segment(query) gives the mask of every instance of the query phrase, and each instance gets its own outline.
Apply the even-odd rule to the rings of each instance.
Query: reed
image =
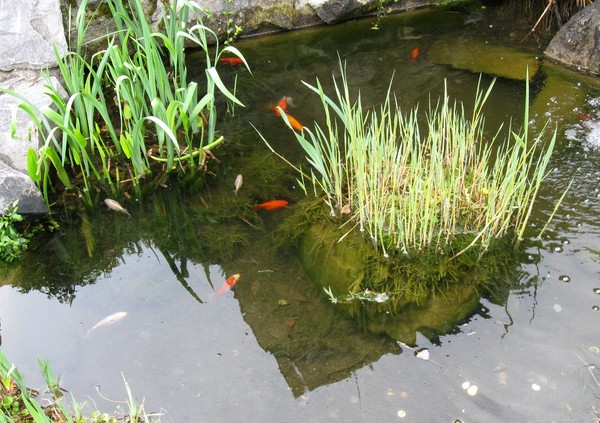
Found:
[[[305,127],[301,133],[294,132],[311,166],[312,181],[317,191],[324,194],[332,216],[336,216],[367,234],[386,257],[395,254],[434,254],[444,256],[457,256],[475,248],[481,256],[495,240],[509,236],[519,241],[524,235],[538,191],[545,177],[556,139],[556,131],[545,144],[540,141],[543,133],[531,140],[526,130],[521,133],[508,128],[509,137],[499,148],[495,139],[485,140],[482,109],[492,90],[494,82],[486,90],[478,86],[473,111],[469,114],[450,99],[447,93],[434,105],[430,103],[426,116],[426,130],[423,135],[419,128],[417,107],[404,115],[389,87],[384,103],[378,109],[363,110],[359,93],[355,101],[350,95],[344,67],[340,63],[341,77],[339,82],[334,79],[334,96],[330,97],[317,79],[315,86],[303,83],[319,97],[323,107],[324,125],[315,124],[314,130]],[[529,112],[524,112],[523,127],[527,128]]]
[[[65,188],[79,187],[72,177],[80,174],[82,188],[79,193],[87,204],[93,204],[92,187],[117,196],[124,184],[131,184],[139,195],[141,179],[160,169],[157,178],[164,177],[175,169],[192,173],[204,168],[207,152],[224,140],[216,136],[217,110],[215,105],[218,96],[223,95],[227,101],[244,106],[222,81],[217,70],[218,58],[225,52],[240,57],[248,67],[243,55],[233,46],[220,47],[215,33],[201,23],[204,13],[196,3],[186,0],[162,3],[162,21],[159,25],[165,32],[153,32],[145,16],[142,1],[107,0],[107,4],[116,23],[116,30],[106,36],[106,48],[87,60],[83,53],[85,36],[91,19],[86,18],[87,0],[80,3],[76,18],[77,38],[73,51],[63,56],[55,52],[67,95],[65,99],[46,73],[48,94],[54,107],[41,110],[17,93],[6,91],[24,101],[19,107],[30,115],[45,142],[39,152],[31,150],[28,155],[28,170],[32,179],[40,185],[47,203],[54,173]],[[188,80],[184,45],[186,41],[204,50],[207,57],[204,86]],[[209,48],[209,40],[217,43]]]

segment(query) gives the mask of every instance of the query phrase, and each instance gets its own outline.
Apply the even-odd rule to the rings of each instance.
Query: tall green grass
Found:
[[[556,131],[546,143],[541,141],[542,134],[531,140],[526,129],[521,133],[508,128],[509,136],[499,148],[495,139],[486,139],[482,109],[492,90],[494,84],[483,90],[478,86],[473,113],[468,113],[449,98],[446,90],[437,104],[430,104],[426,116],[426,130],[422,132],[418,120],[418,108],[403,113],[389,87],[384,103],[377,109],[363,110],[359,93],[356,99],[351,98],[344,67],[340,64],[341,76],[339,81],[334,80],[334,97],[326,94],[320,82],[305,85],[320,97],[323,109],[324,125],[315,124],[314,131],[306,127],[301,133],[294,132],[311,166],[311,178],[316,192],[324,194],[332,216],[347,217],[345,225],[365,231],[385,256],[401,253],[430,254],[457,256],[475,247],[482,255],[495,239],[511,236],[518,240],[524,236],[539,188],[545,177],[556,139]],[[527,128],[529,114],[526,110],[522,127]],[[307,190],[303,177],[302,186]]]
[[[45,142],[38,152],[30,150],[28,154],[28,168],[31,178],[40,185],[47,202],[55,173],[65,188],[79,187],[74,175],[81,179],[79,194],[87,204],[92,204],[91,189],[96,188],[117,196],[124,184],[131,184],[139,194],[140,180],[158,170],[158,179],[176,168],[192,172],[204,167],[207,151],[222,142],[224,138],[216,136],[217,112],[216,103],[218,95],[223,95],[227,101],[244,106],[222,81],[217,70],[218,59],[224,52],[241,57],[248,66],[241,53],[233,46],[220,47],[216,34],[202,23],[203,12],[197,3],[186,0],[161,3],[163,32],[153,32],[146,18],[141,0],[106,0],[117,29],[105,37],[106,48],[87,59],[84,54],[86,33],[93,18],[86,18],[87,0],[82,0],[76,18],[77,38],[73,50],[62,57],[55,48],[55,53],[67,95],[65,99],[46,73],[47,92],[53,107],[41,110],[18,93],[6,91],[24,101],[19,107],[31,116]],[[189,81],[185,54],[185,42],[203,50],[206,57],[205,84]]]

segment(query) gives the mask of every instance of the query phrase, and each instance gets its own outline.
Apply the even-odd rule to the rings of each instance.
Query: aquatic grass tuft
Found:
[[[192,173],[204,169],[209,151],[224,140],[216,135],[217,110],[216,105],[217,97],[222,94],[228,102],[244,106],[221,80],[217,67],[219,57],[224,52],[241,58],[248,69],[248,65],[240,51],[232,46],[220,47],[215,33],[201,22],[204,13],[197,3],[186,0],[160,3],[164,33],[152,31],[145,14],[142,0],[110,0],[106,2],[116,25],[116,30],[106,36],[106,48],[87,59],[84,53],[84,39],[92,18],[86,16],[88,1],[82,0],[76,16],[77,39],[72,51],[63,56],[54,50],[67,95],[65,99],[49,74],[45,73],[47,93],[53,106],[41,110],[27,99],[15,92],[3,90],[23,101],[19,107],[31,117],[44,141],[39,151],[29,150],[27,160],[30,177],[40,185],[47,203],[55,183],[59,181],[67,189],[76,188],[86,204],[93,204],[92,192],[101,190],[116,197],[124,187],[132,186],[137,194],[141,196],[140,181],[157,170],[154,182],[159,183],[175,169]],[[185,60],[185,42],[203,49],[206,54],[205,85],[189,81]],[[217,41],[209,50],[209,39]]]
[[[339,81],[334,79],[334,96],[327,95],[318,79],[315,85],[303,83],[320,97],[323,109],[324,125],[316,124],[313,130],[306,127],[301,133],[294,133],[311,167],[312,181],[317,192],[324,194],[331,216],[341,219],[345,227],[355,227],[366,234],[385,257],[397,254],[435,255],[453,258],[475,248],[480,257],[498,239],[513,236],[517,243],[524,235],[538,191],[545,177],[556,139],[556,130],[547,142],[542,142],[543,132],[531,141],[527,131],[528,111],[524,116],[522,133],[509,128],[509,138],[497,148],[496,137],[488,141],[485,136],[482,110],[492,90],[494,81],[485,90],[478,86],[472,113],[451,101],[445,88],[443,97],[435,104],[430,103],[426,115],[426,131],[421,132],[418,119],[418,107],[404,114],[389,87],[386,98],[380,108],[363,110],[359,93],[356,99],[351,98],[344,66],[340,64],[341,76]],[[306,175],[302,174],[304,191]],[[526,106],[529,89],[527,84]]]

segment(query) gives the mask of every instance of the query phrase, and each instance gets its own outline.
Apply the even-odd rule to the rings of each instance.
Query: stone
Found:
[[[19,200],[17,205],[19,214],[24,214],[28,215],[35,214],[45,214],[49,211],[39,190],[32,180],[26,175],[13,169],[0,161],[0,215],[5,213],[8,207],[11,207],[15,200]]]
[[[55,0],[0,0],[0,70],[5,72],[17,69],[40,69],[50,66],[55,66],[56,62],[53,50],[54,44],[61,55],[68,51],[62,21],[62,16],[59,3]]]
[[[578,12],[562,27],[550,42],[544,53],[548,57],[568,67],[589,72],[596,75],[600,74],[600,2],[594,2]]]
[[[0,88],[15,91],[40,108],[50,106],[50,100],[44,93],[46,83],[58,84],[58,80],[50,76],[47,81],[39,75],[41,70],[57,66],[54,47],[61,56],[67,52],[67,45],[62,22],[62,14],[59,2],[55,0],[0,0]],[[17,199],[19,200],[19,212],[25,214],[47,213],[47,208],[38,189],[28,176],[26,158],[29,147],[39,149],[39,141],[37,131],[30,117],[17,107],[22,101],[4,92],[0,93],[0,214]],[[16,131],[13,138],[12,129],[13,115],[16,119]]]

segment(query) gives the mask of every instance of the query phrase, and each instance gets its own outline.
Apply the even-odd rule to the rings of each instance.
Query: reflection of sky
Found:
[[[271,384],[274,377],[280,390],[286,388],[284,380],[279,376],[275,360],[261,350],[244,320],[230,290],[213,299],[213,293],[226,280],[219,266],[208,266],[212,289],[203,266],[188,264],[188,284],[205,303],[199,304],[176,279],[160,254],[158,260],[151,249],[146,246],[139,255],[124,255],[121,265],[92,285],[80,288],[71,307],[37,293],[23,295],[8,287],[0,288],[0,306],[2,322],[3,349],[10,359],[15,361],[29,383],[38,386],[43,384],[36,368],[36,357],[48,358],[56,374],[62,374],[63,385],[85,399],[86,394],[99,401],[95,386],[100,385],[102,394],[113,399],[125,399],[122,371],[135,392],[146,396],[153,407],[181,400],[202,403],[209,401],[211,405],[203,414],[214,412],[212,421],[217,421],[219,413],[233,401],[256,400],[265,393],[260,384]],[[103,317],[124,310],[129,314],[121,321],[109,326],[101,327],[86,335],[89,329]],[[246,387],[244,393],[231,398],[231,381]],[[187,404],[183,409],[195,409]],[[111,410],[114,404],[105,404]]]

